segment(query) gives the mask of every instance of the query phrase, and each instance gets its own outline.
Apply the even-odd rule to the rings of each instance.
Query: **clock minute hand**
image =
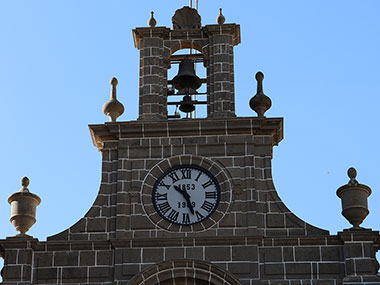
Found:
[[[186,190],[179,188],[181,187],[175,186],[174,185],[174,189],[182,194],[185,199],[187,203],[188,208],[189,208],[191,213],[194,214],[194,210],[190,200],[191,197],[190,196],[187,192]]]
[[[174,189],[184,196],[185,198],[185,194],[183,190],[179,187],[174,185]]]

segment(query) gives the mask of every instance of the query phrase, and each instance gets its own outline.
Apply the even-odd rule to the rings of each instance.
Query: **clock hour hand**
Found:
[[[190,210],[191,214],[194,214],[194,210],[190,200],[190,197],[187,193],[186,191],[187,196],[185,196],[185,198],[187,202],[187,204]]]
[[[189,208],[191,213],[194,214],[194,210],[190,200],[191,197],[190,196],[187,192],[186,190],[182,189],[179,187],[174,185],[174,189],[180,193],[182,194],[185,199],[187,203],[188,208]]]

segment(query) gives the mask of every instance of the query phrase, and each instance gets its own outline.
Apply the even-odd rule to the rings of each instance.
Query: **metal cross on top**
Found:
[[[198,12],[198,0],[195,0],[195,6],[196,6],[195,8]],[[193,8],[193,4],[192,6],[193,2],[192,0],[189,0],[189,7],[192,8]]]

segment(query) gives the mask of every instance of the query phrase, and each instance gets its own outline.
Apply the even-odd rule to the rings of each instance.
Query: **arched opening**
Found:
[[[213,285],[213,283],[207,282],[209,281],[201,280],[189,277],[179,277],[177,278],[160,282],[160,285],[211,285],[211,284]]]
[[[167,106],[168,118],[174,119],[185,118],[203,118],[207,116],[207,74],[205,66],[205,55],[203,49],[191,42],[185,42],[173,47],[170,54],[168,65],[168,72],[167,76],[168,80],[168,104]],[[201,86],[195,90],[190,90],[190,92],[185,92],[182,90],[176,90],[173,80],[179,73],[179,67],[182,61],[184,60],[193,62],[195,74],[200,80]],[[183,101],[186,94],[190,95],[195,110],[192,112],[182,112],[179,107],[181,106],[180,102]]]
[[[189,42],[185,41],[187,42],[179,42],[181,43],[172,47],[171,46],[170,55],[171,56],[178,51],[182,49],[191,49],[196,51],[202,54],[204,54],[204,50],[198,45],[193,42]]]
[[[133,278],[130,282],[131,285],[187,285],[237,285],[241,284],[232,274],[213,264],[204,261],[188,260],[174,260],[172,261],[166,261],[149,267]]]
[[[179,277],[177,278],[160,282],[160,285],[209,285],[214,284],[204,280],[201,280],[189,277]]]

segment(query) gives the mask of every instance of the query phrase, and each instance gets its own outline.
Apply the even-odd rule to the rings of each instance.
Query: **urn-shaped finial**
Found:
[[[30,192],[28,188],[29,183],[29,179],[27,177],[23,177],[21,180],[22,187],[19,192],[17,192],[9,196],[8,201],[11,206],[11,216],[10,221],[15,227],[19,234],[16,235],[16,237],[23,237],[27,238],[32,236],[26,235],[26,233],[36,221],[36,207],[40,204],[41,200],[39,196]]]
[[[253,110],[257,113],[259,117],[264,117],[264,113],[270,108],[272,103],[270,98],[264,94],[263,89],[263,85],[262,83],[264,78],[264,74],[261,71],[257,72],[255,77],[257,81],[257,92],[255,96],[251,98],[249,104],[252,110]]]
[[[350,229],[354,230],[363,229],[359,226],[369,213],[367,199],[371,194],[372,190],[368,186],[361,184],[356,180],[357,172],[354,167],[349,168],[347,173],[350,179],[349,183],[342,186],[338,189],[336,193],[338,197],[342,199],[342,215],[354,226]]]
[[[116,87],[118,83],[118,80],[114,77],[113,77],[110,82],[111,86],[111,93],[110,100],[106,102],[103,106],[103,111],[106,116],[108,116],[111,122],[116,122],[116,120],[120,115],[124,113],[124,108],[123,104],[118,101],[117,98],[116,91]]]
[[[219,8],[219,15],[218,15],[216,20],[219,25],[221,25],[225,23],[225,18],[223,14],[222,13],[222,8]]]
[[[156,26],[157,22],[155,18],[154,17],[154,11],[151,11],[151,16],[149,20],[148,21],[148,25],[153,28],[154,27]]]

